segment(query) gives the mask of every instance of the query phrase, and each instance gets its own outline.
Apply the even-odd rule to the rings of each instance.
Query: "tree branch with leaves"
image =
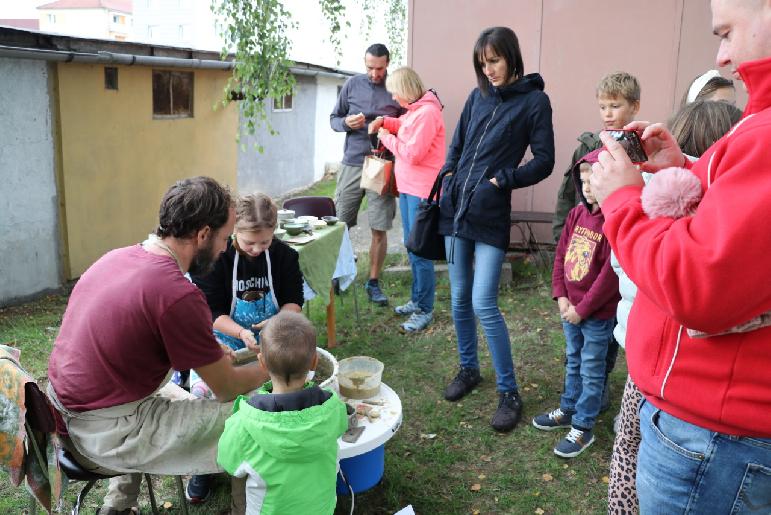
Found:
[[[221,35],[224,41],[222,56],[223,60],[233,53],[235,60],[233,72],[224,90],[223,105],[236,99],[240,101],[241,116],[245,121],[244,127],[251,136],[263,125],[271,135],[276,133],[270,123],[266,101],[279,100],[293,92],[296,81],[290,69],[293,63],[288,57],[292,46],[287,32],[298,27],[281,0],[212,0],[212,11],[224,23]],[[406,23],[405,0],[386,0],[382,3],[371,0],[357,0],[363,7],[368,25],[372,26],[375,13],[385,5],[386,11],[385,17],[393,59],[399,60],[402,55]],[[345,0],[317,0],[329,28],[329,40],[337,55],[341,55],[341,38],[343,26],[351,26],[345,19]]]

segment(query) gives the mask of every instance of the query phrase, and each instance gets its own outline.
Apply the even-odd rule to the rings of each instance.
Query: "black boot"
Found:
[[[456,376],[446,388],[444,392],[444,396],[446,400],[454,402],[459,400],[471,392],[481,381],[481,376],[478,368],[464,368],[462,367]]]
[[[491,425],[496,431],[503,432],[508,432],[515,428],[521,417],[523,403],[517,391],[499,393],[500,396],[498,407],[491,420]]]

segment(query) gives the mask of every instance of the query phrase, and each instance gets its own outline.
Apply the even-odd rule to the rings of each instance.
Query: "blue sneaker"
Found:
[[[210,473],[205,475],[193,475],[188,482],[185,492],[185,496],[188,502],[192,504],[202,504],[207,501],[211,494],[211,487],[210,485],[212,476]]]
[[[418,305],[411,300],[408,301],[408,302],[402,305],[397,306],[394,308],[394,312],[399,315],[406,316],[410,315],[420,310],[419,309]]]
[[[433,320],[432,312],[424,312],[419,309],[412,313],[407,321],[400,325],[402,329],[407,332],[416,332],[424,330]]]
[[[536,428],[545,431],[551,431],[562,428],[567,428],[571,427],[572,415],[564,413],[559,407],[553,411],[536,416],[532,420],[532,425]]]
[[[555,455],[565,458],[571,458],[576,457],[592,444],[595,440],[591,430],[583,430],[572,427],[567,436],[557,444],[553,451]]]

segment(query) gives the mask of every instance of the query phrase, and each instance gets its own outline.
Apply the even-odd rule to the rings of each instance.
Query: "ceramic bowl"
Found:
[[[292,222],[294,223],[285,223],[283,229],[291,236],[295,236],[300,234],[306,229],[306,224],[302,223]]]
[[[284,229],[280,228],[276,228],[274,231],[274,237],[278,239],[282,239],[286,234],[288,232]]]
[[[339,219],[335,216],[323,216],[322,219],[323,220],[328,224],[326,225],[335,225],[338,221]]]

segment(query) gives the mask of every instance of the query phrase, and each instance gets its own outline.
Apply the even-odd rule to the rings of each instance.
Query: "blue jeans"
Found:
[[[659,409],[644,399],[640,409],[640,422],[642,438],[638,456],[637,485],[641,514],[676,513],[699,514],[704,513],[727,514],[771,514],[771,438],[736,437],[711,431],[684,421]]]
[[[509,392],[517,389],[508,330],[497,304],[500,274],[504,256],[504,250],[483,243],[456,237],[454,245],[454,259],[452,263],[448,258],[449,275],[451,286],[452,312],[456,333],[461,368],[479,368],[476,317],[478,317],[486,336],[496,374],[496,383],[498,392]],[[450,250],[452,237],[445,236],[446,250]]]
[[[411,291],[411,300],[424,312],[428,313],[433,311],[435,294],[435,274],[433,261],[420,257],[408,251],[408,256],[411,266],[413,279]],[[416,216],[420,198],[412,195],[401,193],[399,197],[400,212],[402,220],[405,245]]]
[[[566,340],[566,366],[564,390],[560,402],[560,408],[563,412],[572,414],[572,424],[583,429],[592,429],[600,409],[605,377],[606,364],[605,360],[616,319],[601,320],[593,318],[589,318],[576,325],[563,321],[563,329]]]

